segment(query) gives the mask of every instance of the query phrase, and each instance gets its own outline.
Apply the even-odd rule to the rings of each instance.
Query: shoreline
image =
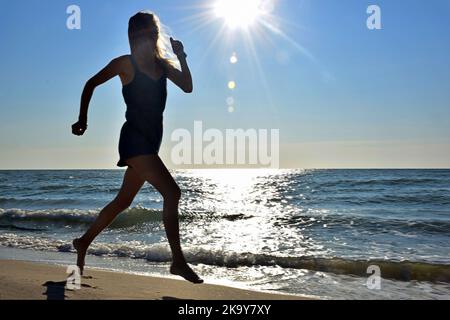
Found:
[[[134,274],[90,268],[86,268],[81,281],[81,288],[77,290],[70,290],[65,287],[67,278],[66,267],[58,265],[17,260],[0,260],[0,300],[125,300],[129,299],[144,300],[167,300],[180,299],[185,300],[189,299],[198,300],[308,300],[313,299],[306,296],[272,293],[235,288],[221,285],[204,283],[200,284],[193,284],[187,281],[161,277]]]

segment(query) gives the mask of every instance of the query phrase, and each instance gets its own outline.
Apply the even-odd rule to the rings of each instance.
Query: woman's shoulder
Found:
[[[122,55],[115,58],[112,60],[120,63],[123,62],[128,62],[130,59],[131,55],[129,54],[124,54],[126,55]]]
[[[124,67],[128,67],[130,63],[130,56],[132,55],[123,55],[112,59],[110,63],[115,67],[121,69],[122,71]]]
[[[123,62],[127,63],[131,61],[131,54],[126,54],[122,55],[114,59],[115,60],[120,63],[125,63]]]

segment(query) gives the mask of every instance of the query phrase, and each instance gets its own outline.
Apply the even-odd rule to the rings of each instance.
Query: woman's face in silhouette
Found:
[[[155,50],[157,39],[158,41],[159,32],[156,26],[152,25],[149,26],[140,30],[136,32],[134,36],[136,39],[136,43],[139,48],[150,50]]]

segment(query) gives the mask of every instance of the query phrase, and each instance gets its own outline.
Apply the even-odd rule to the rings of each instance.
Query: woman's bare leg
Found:
[[[105,229],[117,216],[120,213],[127,209],[131,204],[134,198],[146,181],[141,179],[139,175],[130,167],[126,170],[120,191],[113,201],[112,201],[101,210],[97,218],[82,237],[73,241],[73,245],[77,251],[77,264],[82,274],[86,252],[89,246],[99,233]]]
[[[173,274],[179,275],[189,281],[196,283],[202,283],[203,281],[188,265],[183,254],[180,243],[179,229],[178,206],[179,200],[181,196],[181,192],[179,187],[162,161],[158,155],[144,155],[131,158],[127,160],[127,164],[133,167],[143,180],[147,181],[155,187],[160,192],[164,199],[163,210],[163,220],[173,259],[170,271]]]

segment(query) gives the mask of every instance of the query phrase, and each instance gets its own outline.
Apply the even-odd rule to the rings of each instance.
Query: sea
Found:
[[[179,210],[181,243],[187,260],[206,282],[267,292],[301,295],[324,299],[450,299],[450,169],[192,169],[170,171],[182,191]],[[70,266],[76,263],[76,254],[70,242],[84,233],[103,207],[114,199],[121,187],[125,170],[0,170],[0,259],[15,259]],[[163,223],[163,197],[146,181],[129,208],[120,214],[112,224],[95,239],[88,251],[86,267],[120,271],[130,273],[177,278],[168,273],[171,257]]]

